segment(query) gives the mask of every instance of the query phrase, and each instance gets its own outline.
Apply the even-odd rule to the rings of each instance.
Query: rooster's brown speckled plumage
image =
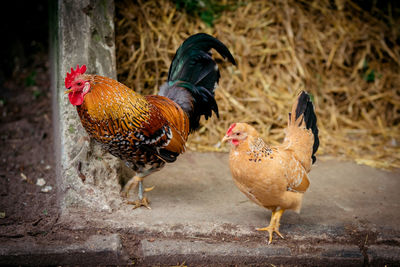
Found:
[[[218,68],[209,51],[214,48],[225,58],[235,64],[233,57],[224,44],[210,35],[199,33],[188,38],[177,51],[170,68],[167,82],[160,89],[159,95],[142,96],[124,85],[110,78],[94,75],[85,74],[86,66],[78,67],[66,76],[65,83],[71,104],[75,105],[83,126],[91,137],[98,142],[112,154],[122,159],[137,173],[124,187],[123,193],[126,197],[131,188],[139,186],[139,200],[134,202],[135,207],[143,205],[148,207],[148,201],[143,195],[142,181],[144,177],[161,168],[167,163],[174,162],[179,154],[185,151],[185,146],[189,133],[198,129],[200,116],[210,117],[213,110],[218,116],[218,107],[214,98],[214,91],[220,77]]]

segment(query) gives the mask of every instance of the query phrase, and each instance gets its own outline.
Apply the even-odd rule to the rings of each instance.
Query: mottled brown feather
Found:
[[[112,79],[96,75],[82,75],[81,78],[90,82],[90,91],[85,95],[83,104],[76,107],[83,126],[91,137],[103,145],[112,154],[126,160],[135,171],[141,171],[145,168],[164,165],[166,161],[173,161],[175,156],[184,151],[188,133],[188,119],[185,113],[172,101],[162,96],[143,96],[122,84]],[[170,151],[175,154],[166,154],[166,151]]]
[[[160,112],[168,121],[172,131],[172,138],[169,144],[165,147],[166,149],[174,152],[181,153],[185,151],[185,144],[187,140],[189,132],[189,120],[185,112],[174,102],[168,98],[161,96],[152,95],[150,96],[146,96],[147,101],[159,109]]]

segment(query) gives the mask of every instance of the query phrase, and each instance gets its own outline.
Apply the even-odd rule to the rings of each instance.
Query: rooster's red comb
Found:
[[[77,75],[84,74],[86,70],[86,65],[82,65],[80,68],[78,64],[76,69],[75,71],[72,67],[71,69],[71,73],[67,73],[65,80],[65,86],[66,88],[70,88],[72,85],[73,80],[74,80]]]

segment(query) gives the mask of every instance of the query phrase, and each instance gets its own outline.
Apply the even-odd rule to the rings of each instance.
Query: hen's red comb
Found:
[[[78,64],[76,69],[75,71],[72,67],[71,69],[71,73],[67,73],[65,80],[65,86],[66,88],[70,88],[72,85],[73,80],[74,80],[77,75],[84,74],[86,70],[86,65],[82,65],[80,68]]]
[[[227,135],[229,136],[232,132],[233,129],[236,125],[236,123],[235,123],[231,124],[231,125],[227,131],[226,134]]]

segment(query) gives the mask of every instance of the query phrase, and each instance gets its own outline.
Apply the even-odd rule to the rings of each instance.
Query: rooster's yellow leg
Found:
[[[284,211],[285,210],[281,209],[278,211],[272,211],[272,213],[270,223],[268,227],[262,228],[258,228],[255,230],[262,231],[268,231],[269,233],[269,240],[268,244],[270,244],[272,241],[273,234],[274,232],[279,236],[282,238],[284,238],[280,232],[279,233],[280,220],[282,215]]]

